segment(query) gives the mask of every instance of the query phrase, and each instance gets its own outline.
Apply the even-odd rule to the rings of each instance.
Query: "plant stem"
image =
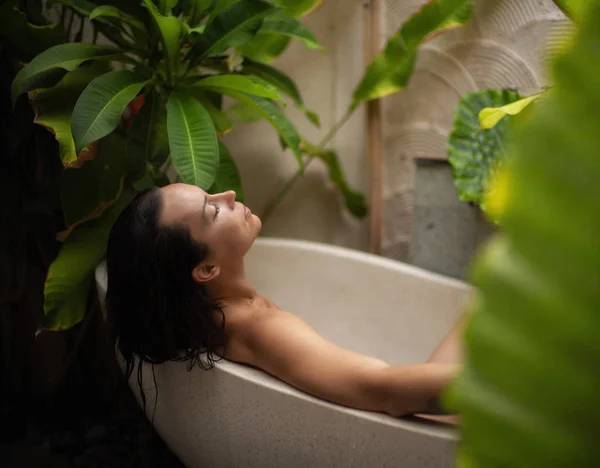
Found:
[[[287,181],[283,187],[267,205],[261,217],[262,222],[264,223],[268,220],[275,209],[281,202],[293,187],[296,182],[303,176],[306,169],[314,159],[316,155],[308,155],[304,164],[304,167],[297,170],[295,174],[290,178]],[[333,126],[319,143],[318,146],[320,149],[324,149],[326,145],[330,142],[337,133],[347,122],[353,114],[354,109],[349,109],[339,121]]]

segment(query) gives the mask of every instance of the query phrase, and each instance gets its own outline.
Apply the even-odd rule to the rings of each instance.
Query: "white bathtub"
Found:
[[[452,427],[423,421],[392,418],[386,415],[345,408],[307,395],[256,369],[222,360],[210,371],[196,369],[188,373],[184,364],[173,362],[154,367],[159,393],[154,422],[159,434],[188,468],[288,468],[443,467],[452,466],[457,435]],[[254,287],[281,307],[301,317],[328,339],[346,348],[382,359],[391,364],[423,363],[462,313],[471,289],[464,284],[405,264],[346,249],[301,241],[261,238],[254,245],[247,257],[247,274]],[[153,410],[154,393],[151,374],[145,369],[144,384],[148,400],[148,415]],[[104,264],[95,271],[100,297],[104,297],[106,285]],[[138,395],[136,378],[129,383]]]

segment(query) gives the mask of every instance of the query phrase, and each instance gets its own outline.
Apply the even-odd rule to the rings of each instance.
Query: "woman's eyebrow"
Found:
[[[205,218],[205,214],[206,210],[208,197],[205,196],[204,205],[203,203],[202,217]]]

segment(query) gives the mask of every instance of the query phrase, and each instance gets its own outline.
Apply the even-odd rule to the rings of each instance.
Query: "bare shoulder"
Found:
[[[260,296],[250,304],[226,311],[226,330],[228,337],[228,349],[226,353],[226,358],[235,361],[253,364],[253,355],[258,347],[267,346],[277,332],[284,330],[288,333],[293,333],[297,328],[310,327],[304,321],[291,313],[281,309],[271,301]]]

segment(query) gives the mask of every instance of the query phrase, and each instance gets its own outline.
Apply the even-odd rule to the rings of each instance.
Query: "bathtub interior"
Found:
[[[247,274],[250,282],[258,292],[274,301],[278,306],[302,318],[329,340],[345,348],[381,359],[391,364],[408,364],[426,361],[437,345],[454,324],[465,309],[471,289],[463,283],[401,263],[354,251],[305,242],[266,239],[257,241],[247,256]]]

